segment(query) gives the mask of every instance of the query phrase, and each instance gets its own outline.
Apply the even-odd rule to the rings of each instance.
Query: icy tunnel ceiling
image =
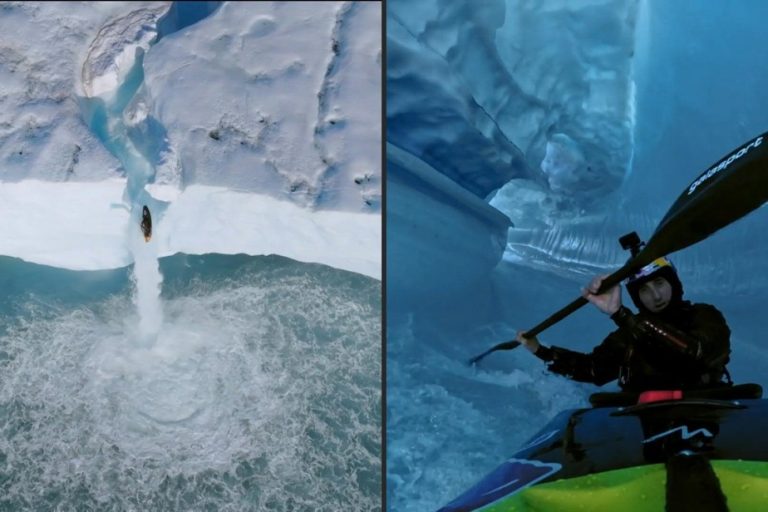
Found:
[[[450,0],[390,0],[387,9],[387,141],[411,153],[483,199],[512,179],[525,179],[546,193],[572,199],[585,206],[600,200],[620,185],[631,162],[633,118],[632,62],[637,6],[636,0],[593,0],[576,5],[568,1],[531,2],[516,0],[492,0],[481,2],[457,2]]]

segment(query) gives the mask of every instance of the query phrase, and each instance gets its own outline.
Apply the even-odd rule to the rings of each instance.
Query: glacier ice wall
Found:
[[[466,2],[424,1],[417,3],[394,0],[388,4],[387,140],[419,157],[467,189],[484,198],[513,178],[526,178],[555,193],[558,200],[576,199],[585,207],[619,187],[631,156],[632,90],[631,72],[636,1],[608,0],[581,3],[555,2],[546,3],[493,0],[480,5]]]
[[[388,143],[387,148],[387,259],[388,293],[393,299],[387,303],[388,315],[397,315],[423,309],[434,310],[440,301],[446,299],[454,305],[467,287],[482,281],[499,260],[504,251],[507,229],[511,226],[508,218],[425,163],[404,150]]]

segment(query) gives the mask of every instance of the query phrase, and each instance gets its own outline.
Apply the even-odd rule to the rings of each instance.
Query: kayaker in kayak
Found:
[[[692,303],[683,299],[683,286],[672,263],[666,258],[659,258],[639,271],[627,281],[626,289],[639,311],[636,315],[621,303],[621,289],[618,285],[599,295],[595,294],[605,276],[597,276],[583,292],[583,296],[613,320],[619,328],[607,336],[591,353],[585,354],[554,346],[546,348],[535,337],[525,338],[522,331],[517,334],[517,340],[538,357],[548,363],[548,370],[578,381],[602,385],[617,379],[624,391],[643,391],[653,389],[691,389],[726,385],[731,383],[726,367],[730,352],[730,330],[722,314],[713,305]]]

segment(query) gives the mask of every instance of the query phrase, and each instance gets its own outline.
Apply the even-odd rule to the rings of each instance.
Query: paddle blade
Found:
[[[509,350],[519,347],[520,343],[516,341],[510,341],[508,342],[504,342],[496,345],[490,349],[470,359],[468,362],[469,365],[475,365],[486,356],[491,353],[498,350]]]
[[[768,200],[768,131],[742,145],[709,167],[686,188],[667,213],[644,248],[633,263],[635,267],[649,263],[658,257],[689,247],[756,209]]]

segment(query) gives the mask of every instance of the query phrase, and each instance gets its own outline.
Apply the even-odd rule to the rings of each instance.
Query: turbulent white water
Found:
[[[160,296],[162,287],[163,277],[160,271],[157,250],[157,241],[152,239],[146,242],[138,226],[138,222],[132,222],[128,227],[126,234],[134,261],[132,276],[132,281],[134,285],[133,300],[139,319],[137,336],[140,343],[150,343],[157,339],[163,322],[163,306]]]
[[[10,319],[8,332],[0,338],[0,485],[0,509],[189,510],[374,510],[378,506],[380,489],[379,288],[377,281],[321,267],[294,264],[254,274],[241,267],[234,273],[225,266],[214,272],[165,283],[164,319],[152,344],[135,343],[142,324],[131,293],[118,294],[86,305],[48,309],[29,302],[23,315]]]

